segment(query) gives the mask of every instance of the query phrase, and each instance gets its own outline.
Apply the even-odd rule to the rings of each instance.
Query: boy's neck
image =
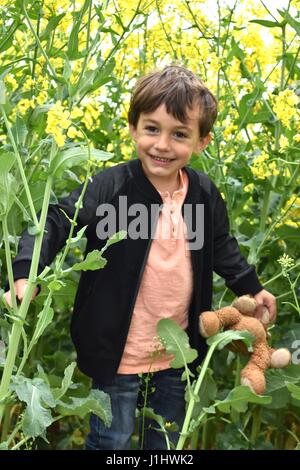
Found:
[[[164,178],[156,177],[156,178],[152,175],[150,176],[146,175],[152,184],[156,189],[159,193],[169,192],[172,198],[173,193],[179,189],[180,187],[180,176],[179,171],[178,171],[176,176],[169,180],[167,180]]]

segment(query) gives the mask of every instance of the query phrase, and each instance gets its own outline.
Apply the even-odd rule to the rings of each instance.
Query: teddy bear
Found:
[[[266,388],[265,371],[268,367],[277,368],[283,368],[290,364],[291,360],[291,353],[287,348],[273,349],[267,344],[267,325],[269,322],[269,312],[265,307],[261,320],[253,317],[257,306],[255,299],[249,296],[242,296],[235,300],[231,306],[224,307],[216,311],[207,311],[202,313],[199,318],[199,329],[202,336],[207,338],[216,334],[222,329],[245,330],[251,333],[256,338],[252,345],[253,351],[247,364],[241,371],[241,385],[247,386],[254,392],[259,395],[264,394]]]

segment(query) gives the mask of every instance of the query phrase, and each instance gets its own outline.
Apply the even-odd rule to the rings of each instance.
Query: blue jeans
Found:
[[[124,375],[117,375],[110,386],[93,384],[93,388],[99,388],[110,395],[113,419],[110,428],[105,427],[100,418],[92,413],[90,419],[90,431],[86,440],[86,450],[130,450],[131,437],[135,427],[135,413],[137,407],[142,407],[144,403],[143,387],[141,383],[142,379],[136,374]],[[185,406],[184,393],[186,382],[180,380],[183,369],[170,369],[150,374],[146,406],[153,409],[155,413],[161,415],[169,422],[175,421],[179,427],[178,432],[168,432],[169,440],[176,445],[185,415]],[[144,443],[143,448],[149,450],[156,450],[167,449],[166,441],[163,433],[157,431],[153,428],[159,429],[159,425],[151,420],[146,419],[144,424]],[[139,433],[141,439],[141,419],[139,419]]]

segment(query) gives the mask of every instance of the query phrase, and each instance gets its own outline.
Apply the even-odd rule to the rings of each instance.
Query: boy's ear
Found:
[[[129,126],[129,130],[130,134],[134,141],[135,140],[136,142],[137,136],[137,131],[135,127],[133,126],[134,125],[129,123],[128,126]]]
[[[212,135],[210,132],[207,136],[203,137],[200,138],[198,144],[198,149],[196,150],[200,151],[204,150],[207,146],[211,140],[212,139]]]

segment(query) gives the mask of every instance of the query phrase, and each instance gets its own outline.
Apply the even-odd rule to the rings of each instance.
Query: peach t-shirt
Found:
[[[156,230],[147,261],[135,305],[124,351],[117,373],[122,374],[131,374],[168,369],[173,356],[167,355],[161,343],[157,341],[156,325],[161,318],[170,318],[176,321],[182,329],[186,329],[188,322],[188,312],[192,294],[193,284],[193,278],[190,253],[188,249],[186,238],[186,226],[181,211],[188,188],[188,177],[185,171],[180,170],[180,188],[171,195],[167,192],[160,193],[163,201],[163,208],[160,213]]]

